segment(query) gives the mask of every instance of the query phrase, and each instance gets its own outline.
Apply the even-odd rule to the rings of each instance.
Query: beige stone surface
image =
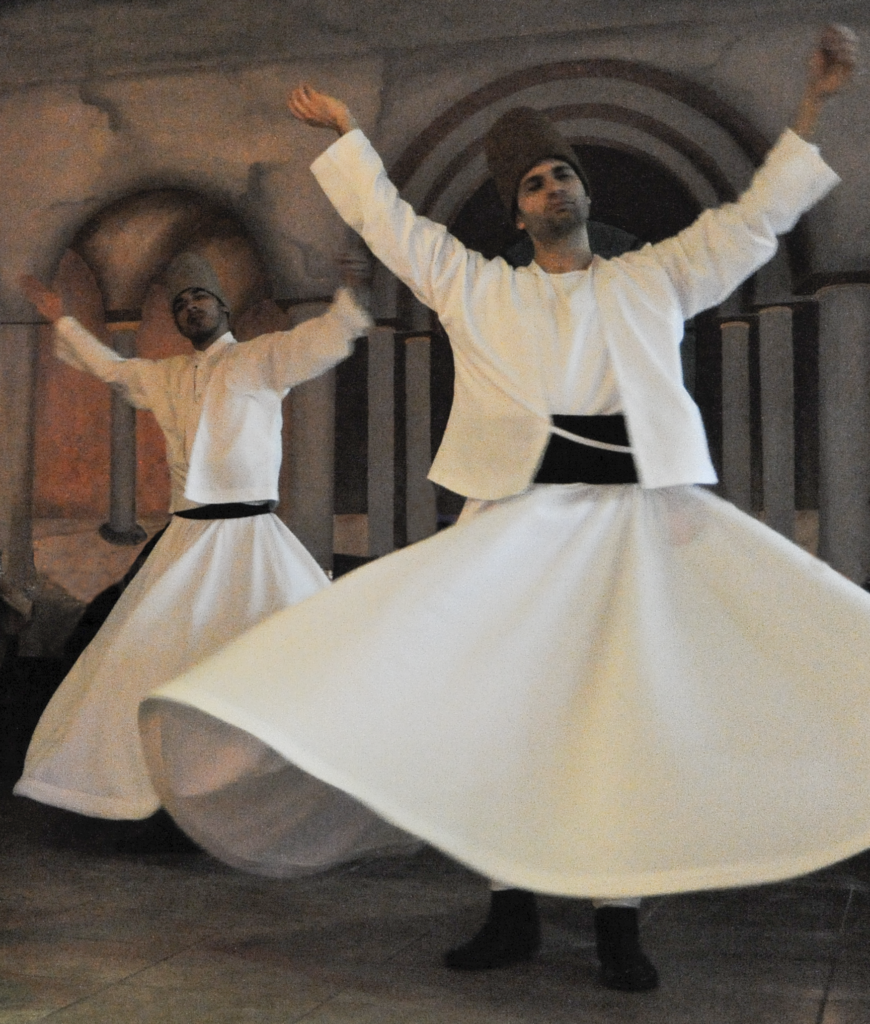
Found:
[[[740,24],[748,17],[785,20],[810,13],[822,18],[832,4],[794,0],[733,0],[708,6],[684,0],[588,0],[579,11],[573,0],[526,0],[522,4],[491,0],[438,0],[409,9],[404,0],[257,0],[243,4],[235,0],[176,0],[172,3],[89,0],[34,0],[12,6],[3,20],[8,54],[1,80],[18,83],[38,81],[51,77],[126,73],[131,65],[162,68],[179,62],[194,67],[288,56],[356,53],[382,47],[407,48],[509,37],[532,38],[577,30],[578,22],[586,31],[597,32],[611,28],[651,28],[663,24]],[[56,58],[50,67],[34,60],[47,40]],[[112,7],[113,17],[105,17],[107,5]],[[858,5],[838,4],[841,9]]]

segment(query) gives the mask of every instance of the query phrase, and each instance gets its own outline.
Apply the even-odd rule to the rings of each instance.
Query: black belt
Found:
[[[620,452],[597,448],[572,441],[557,434],[551,434],[539,469],[534,479],[534,483],[557,483],[623,484],[638,483],[638,478],[633,457],[630,452]],[[629,442],[624,416],[617,414],[600,416],[553,415],[552,420],[554,425],[571,433],[605,443],[628,446]]]
[[[269,514],[272,510],[270,504],[250,504],[239,502],[235,503],[225,503],[209,504],[185,510],[175,511],[174,515],[182,518],[198,520],[212,520],[242,518]]]

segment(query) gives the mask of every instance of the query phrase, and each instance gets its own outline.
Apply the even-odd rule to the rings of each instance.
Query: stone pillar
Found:
[[[749,384],[749,322],[741,320],[733,320],[721,324],[722,344],[722,471],[724,496],[743,511],[749,512],[751,507],[750,391]]]
[[[794,425],[794,355],[791,307],[772,306],[760,310],[759,317],[760,382],[764,507],[766,524],[793,541],[795,526],[795,448]]]
[[[29,323],[0,323],[0,571],[6,600],[11,602],[20,614],[25,615],[36,591],[36,574],[33,562],[32,521],[36,371],[39,334],[37,325]]]
[[[824,287],[816,295],[819,306],[819,520],[819,556],[854,582],[863,583],[870,569],[870,284],[844,284]]]
[[[394,523],[394,494],[395,490],[394,471],[395,448],[394,393],[395,336],[392,327],[375,327],[368,335],[368,476],[367,495],[369,556],[379,557],[392,551],[395,546]]]
[[[148,537],[142,527],[136,523],[136,410],[113,391],[111,399],[110,474],[110,498],[109,521],[99,528],[100,536],[111,543],[119,545],[138,545]],[[126,322],[107,322],[107,326],[112,335],[113,347],[118,354],[127,358],[135,356],[135,344],[137,324]]]
[[[435,534],[437,527],[437,515],[435,491],[427,476],[431,462],[430,359],[430,334],[414,334],[405,338],[406,436],[406,504],[407,542],[410,544]]]
[[[293,389],[287,400],[285,410],[285,451],[290,457],[285,457],[279,484],[279,505],[283,520],[326,572],[331,571],[333,562],[335,413],[335,371],[331,370]]]

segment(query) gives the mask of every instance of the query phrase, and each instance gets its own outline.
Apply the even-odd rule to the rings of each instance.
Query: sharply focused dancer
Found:
[[[258,741],[494,880],[489,918],[480,933],[446,957],[449,967],[496,968],[533,956],[540,940],[534,891],[596,900],[596,938],[603,985],[632,992],[653,988],[658,974],[639,944],[638,901],[644,895],[758,883],[804,873],[870,846],[870,596],[765,526],[696,485],[716,482],[698,409],[683,385],[679,350],[685,321],[720,302],[776,253],[777,239],[839,181],[809,140],[823,104],[850,80],[856,41],[847,29],[829,28],[812,56],[801,109],[738,201],[707,211],[677,236],[609,260],[592,255],[586,234],[591,200],[582,166],[568,143],[542,114],[524,107],[505,112],[486,135],[487,162],[506,208],[535,246],[532,265],[519,268],[476,254],[402,200],[344,102],[304,85],[288,101],[295,117],[340,136],[312,166],[333,206],[385,265],[438,315],[452,345],[456,370],[453,411],[429,477],[468,499],[458,526],[358,571],[299,607],[281,613],[163,690],[142,707],[148,761],[167,786],[186,739],[204,733],[214,744]]]

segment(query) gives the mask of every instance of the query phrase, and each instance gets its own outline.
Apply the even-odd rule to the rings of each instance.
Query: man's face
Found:
[[[227,330],[227,317],[225,308],[217,298],[209,292],[200,288],[190,288],[180,293],[174,300],[172,306],[173,317],[180,333],[191,341],[195,348],[204,348]]]
[[[583,183],[573,168],[563,160],[549,159],[537,164],[524,175],[518,187],[516,223],[519,228],[527,231],[533,240],[556,241],[569,235],[588,221],[590,203]]]

